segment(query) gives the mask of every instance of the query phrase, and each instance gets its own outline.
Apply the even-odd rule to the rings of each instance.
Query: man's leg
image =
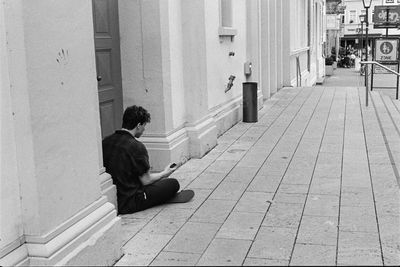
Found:
[[[145,193],[146,197],[138,206],[138,210],[142,210],[165,203],[173,197],[178,191],[180,187],[179,183],[176,179],[172,178],[165,178],[154,183],[146,186],[144,188]]]

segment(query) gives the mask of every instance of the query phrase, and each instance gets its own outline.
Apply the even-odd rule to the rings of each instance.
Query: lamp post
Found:
[[[366,32],[366,61],[368,61],[368,33],[369,23],[368,14],[368,10],[371,6],[372,0],[362,0],[364,8],[365,8],[366,12],[365,16]],[[364,68],[365,85],[366,89],[366,106],[368,106],[368,65],[366,64]]]
[[[364,46],[363,34],[364,32],[363,25],[365,21],[365,15],[360,15],[359,18],[360,18],[361,28],[361,36],[360,34],[361,38],[360,43],[361,51],[360,56],[361,54],[361,60],[363,60],[363,52],[362,54]]]

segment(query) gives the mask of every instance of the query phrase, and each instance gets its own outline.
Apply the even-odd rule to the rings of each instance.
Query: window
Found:
[[[224,27],[232,27],[232,0],[221,0],[221,26]]]
[[[354,23],[356,20],[356,10],[351,10],[349,14],[349,23]]]
[[[233,13],[232,0],[220,0],[220,20],[219,35],[222,36],[232,36],[236,35],[237,31],[237,30],[233,28]]]

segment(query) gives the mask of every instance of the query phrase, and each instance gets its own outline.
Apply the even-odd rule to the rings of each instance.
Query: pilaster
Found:
[[[18,263],[40,265],[52,265],[73,262],[84,265],[94,259],[96,263],[104,265],[114,263],[121,255],[120,220],[116,215],[115,207],[102,196],[99,178],[98,116],[99,116],[94,52],[91,1],[75,0],[61,3],[48,0],[37,2],[16,0],[4,1],[4,16],[7,45],[7,72],[9,79],[7,89],[10,95],[12,126],[10,130],[13,136],[16,160],[12,162],[20,188],[11,188],[20,201],[21,217],[15,220],[10,216],[14,223],[22,228],[22,236],[14,235],[15,241],[7,244],[1,244],[1,265],[14,265]],[[6,214],[1,210],[2,217]]]

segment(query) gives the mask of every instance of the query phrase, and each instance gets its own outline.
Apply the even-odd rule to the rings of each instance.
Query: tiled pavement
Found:
[[[218,146],[201,159],[191,159],[172,175],[180,180],[182,188],[192,188],[196,194],[190,203],[164,205],[130,215],[122,216],[124,247],[124,255],[116,265],[328,265],[400,265],[400,194],[399,189],[400,151],[400,103],[384,94],[374,91],[368,107],[364,105],[365,93],[363,87],[331,87],[320,86],[309,88],[286,88],[281,90],[263,105],[257,123],[238,123],[218,139]]]

